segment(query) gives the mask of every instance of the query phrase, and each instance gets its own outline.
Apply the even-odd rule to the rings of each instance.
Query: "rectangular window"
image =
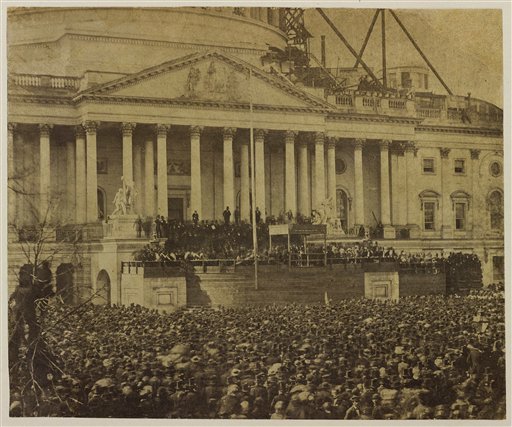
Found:
[[[465,207],[466,207],[465,203],[456,203],[455,206],[455,226],[456,230],[464,230],[465,228],[465,219],[466,214]]]
[[[401,72],[401,86],[404,88],[410,88],[412,81],[411,83],[410,73],[408,72]]]
[[[427,230],[434,230],[435,228],[435,203],[433,202],[424,202],[423,208],[424,212],[424,229]]]
[[[428,75],[425,74],[424,77],[424,87],[427,91],[428,89]]]
[[[434,159],[432,158],[425,158],[427,159],[423,159],[423,172],[426,173],[432,173],[432,175],[435,171],[434,166]]]
[[[455,159],[454,164],[454,172],[457,174],[464,174],[465,172],[465,160],[463,159]]]

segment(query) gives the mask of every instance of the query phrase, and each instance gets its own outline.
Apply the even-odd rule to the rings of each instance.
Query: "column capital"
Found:
[[[267,135],[268,131],[267,129],[254,129],[254,134],[255,140],[264,140],[265,136]]]
[[[232,139],[235,135],[237,131],[237,128],[233,127],[224,127],[223,130],[223,137],[224,139],[228,138]]]
[[[336,145],[339,139],[338,137],[330,136],[326,136],[326,140],[328,148],[335,148]]]
[[[399,141],[394,141],[390,143],[389,150],[390,148],[392,154],[394,154],[398,156],[403,156],[405,151],[405,147],[406,143]]]
[[[315,144],[323,144],[325,140],[325,133],[323,132],[315,132],[314,134],[314,138]]]
[[[39,126],[40,136],[44,136],[49,137],[50,134],[53,127],[53,124],[39,124]]]
[[[96,133],[99,126],[99,122],[95,121],[84,121],[83,123],[83,127],[84,127],[87,134],[92,134]]]
[[[132,136],[133,130],[135,129],[136,125],[136,123],[124,122],[122,123],[121,124],[121,128],[123,136]]]
[[[202,126],[192,125],[194,126],[190,126],[190,136],[193,137],[200,137],[201,134],[204,129],[204,127]]]
[[[8,122],[8,131],[9,133],[13,133],[15,132],[17,127],[18,127],[18,124],[13,122]]]
[[[298,135],[298,131],[291,130],[287,130],[286,132],[285,130],[285,143],[295,143],[295,140]]]
[[[157,137],[166,137],[170,129],[170,125],[164,124],[157,124],[156,127],[156,131]]]
[[[417,150],[416,145],[414,141],[406,141],[402,144],[405,152],[414,152]]]
[[[471,159],[476,160],[478,161],[481,150],[479,149],[470,149],[471,157]]]
[[[449,152],[450,154],[451,149],[442,147],[442,148],[438,149],[440,150],[440,154],[442,159],[447,159],[449,156]]]
[[[74,128],[75,137],[80,138],[84,138],[85,136],[85,130],[82,124],[77,124],[79,125],[75,125]]]
[[[379,140],[379,145],[381,150],[387,150],[389,149],[392,142],[391,140],[385,139],[381,139],[383,140]]]
[[[365,143],[366,143],[366,139],[360,138],[356,138],[353,143],[354,149],[362,149]]]

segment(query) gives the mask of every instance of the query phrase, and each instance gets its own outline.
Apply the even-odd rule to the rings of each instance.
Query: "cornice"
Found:
[[[430,132],[441,133],[462,134],[481,135],[490,136],[494,136],[498,137],[503,136],[503,132],[499,129],[481,128],[467,128],[451,126],[440,126],[424,125],[420,125],[415,128],[416,132]]]
[[[8,98],[9,103],[16,101],[23,103],[38,104],[42,104],[47,105],[51,104],[58,105],[68,105],[72,106],[76,104],[71,97],[59,97],[45,96],[23,95],[9,95]]]
[[[199,43],[193,43],[182,41],[170,41],[150,39],[144,39],[127,37],[98,35],[79,33],[68,33],[56,40],[59,40],[67,36],[72,40],[95,41],[117,44],[124,44],[150,46],[156,46],[171,47],[183,49],[192,48],[195,50],[207,51],[212,49],[212,45],[207,45]],[[263,54],[267,51],[265,49],[233,47],[231,46],[215,45],[214,48],[231,53],[244,54],[248,53],[258,55]],[[39,43],[44,47],[45,43]]]
[[[330,122],[339,121],[358,121],[362,122],[391,123],[398,123],[405,124],[418,125],[423,119],[419,118],[398,116],[377,115],[349,114],[339,114],[333,115],[330,111],[326,118],[326,121]]]
[[[101,104],[127,104],[160,105],[172,105],[186,107],[219,108],[233,110],[250,110],[249,103],[226,102],[202,100],[178,99],[167,99],[139,97],[133,97],[106,95],[84,95],[74,101],[78,104],[85,102],[91,102]],[[312,107],[277,106],[266,104],[253,104],[253,110],[291,112],[306,113],[325,114],[325,109]]]

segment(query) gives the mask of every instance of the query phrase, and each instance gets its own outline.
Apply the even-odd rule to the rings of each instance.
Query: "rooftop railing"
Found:
[[[81,78],[76,77],[62,76],[42,75],[20,74],[12,74],[10,77],[10,83],[18,86],[27,87],[48,87],[56,89],[68,89],[77,90],[80,85]]]
[[[406,95],[395,93],[373,91],[351,90],[344,93],[327,96],[327,101],[338,107],[342,111],[349,113],[374,114],[397,116],[417,117],[432,122],[465,123],[469,125],[501,127],[503,120],[503,113],[495,107],[480,100],[474,102],[471,108],[467,111],[461,108],[447,108],[446,104],[428,105],[431,97],[419,94],[416,99],[411,95]],[[46,75],[34,75],[26,74],[10,74],[9,83],[14,86],[33,88],[49,88],[57,90],[78,91],[83,80],[79,77]],[[477,109],[476,104],[484,106],[484,111]]]

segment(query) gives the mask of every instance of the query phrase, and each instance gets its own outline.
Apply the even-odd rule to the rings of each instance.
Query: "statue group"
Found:
[[[114,198],[113,203],[115,207],[113,212],[112,212],[111,216],[118,216],[130,214],[134,213],[133,210],[133,204],[136,193],[134,189],[134,182],[128,182],[123,176],[121,179],[122,183],[122,187],[118,190]]]
[[[345,234],[342,228],[339,220],[336,216],[336,210],[334,201],[331,196],[323,201],[318,209],[313,211],[313,224],[327,224],[328,234],[332,233]]]

